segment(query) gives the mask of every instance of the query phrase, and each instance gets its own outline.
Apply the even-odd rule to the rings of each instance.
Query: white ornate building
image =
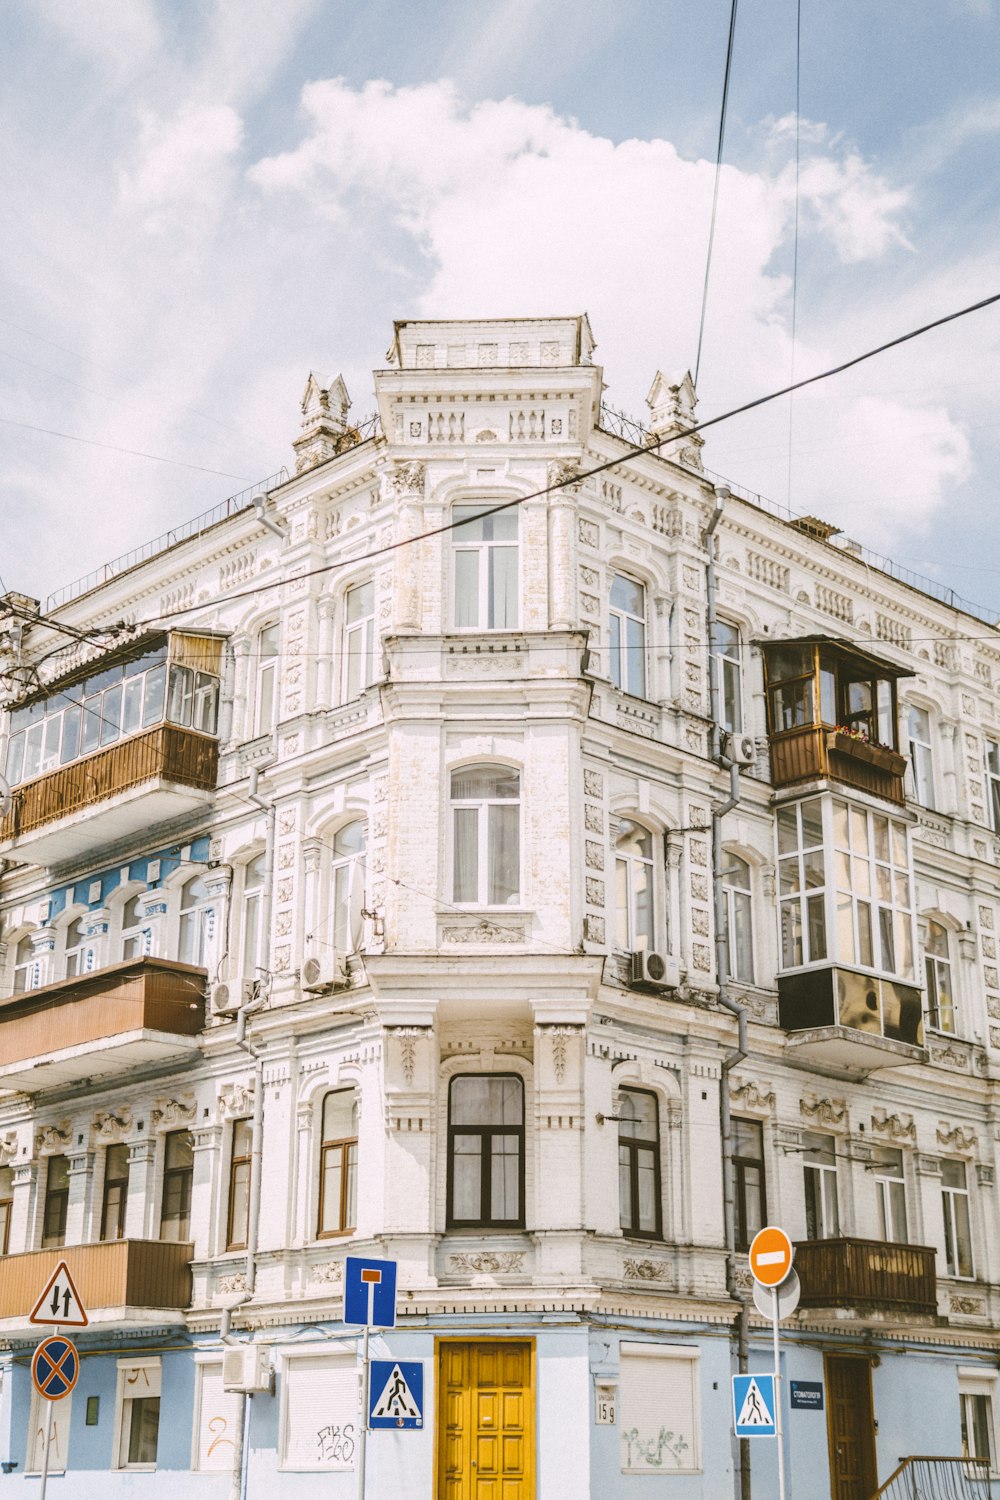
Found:
[[[654,378],[646,429],[607,413],[586,317],[397,324],[386,367],[376,372],[378,420],[354,427],[344,382],[307,381],[294,472],[231,502],[161,550],[122,560],[43,604],[8,594],[0,641],[10,808],[0,828],[0,1451],[10,1488],[40,1466],[43,1422],[29,1379],[30,1307],[62,1257],[90,1310],[77,1389],[56,1407],[51,1465],[86,1500],[192,1485],[222,1497],[244,1465],[249,1494],[357,1493],[357,1331],[342,1322],[343,1257],[356,1253],[399,1262],[399,1324],[373,1340],[374,1355],[426,1361],[423,1429],[370,1435],[368,1495],[466,1500],[631,1496],[715,1499],[740,1492],[729,1375],[769,1367],[768,1328],[748,1302],[745,1246],[759,1223],[781,1222],[796,1241],[801,1304],[784,1326],[786,1380],[822,1384],[824,1407],[785,1409],[785,1450],[797,1493],[865,1500],[907,1454],[997,1454],[1000,1279],[995,1081],[1000,1075],[1000,641],[994,623],[901,579],[819,521],[788,519],[705,473],[692,382]],[[260,1363],[273,1372],[250,1397],[223,1387],[223,1353]],[[753,1448],[754,1494],[774,1487],[774,1443]]]

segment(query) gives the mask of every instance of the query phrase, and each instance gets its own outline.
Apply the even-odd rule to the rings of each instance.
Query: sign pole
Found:
[[[777,1450],[778,1474],[778,1488],[779,1500],[785,1500],[785,1483],[782,1424],[782,1409],[780,1377],[779,1336],[779,1296],[778,1285],[771,1288],[772,1302],[772,1318],[774,1361],[774,1387],[775,1431]]]
[[[369,1351],[370,1330],[373,1316],[374,1281],[367,1281],[367,1320],[364,1326],[362,1344],[361,1401],[361,1422],[359,1434],[358,1459],[358,1486],[359,1500],[365,1500],[370,1366]]]
[[[53,1419],[53,1402],[46,1399],[46,1419],[39,1496],[39,1500],[45,1500],[49,1466]]]

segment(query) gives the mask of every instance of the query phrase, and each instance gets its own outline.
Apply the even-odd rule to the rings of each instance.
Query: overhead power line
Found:
[[[30,424],[12,419],[0,417],[0,423],[25,430],[56,437],[82,444],[141,458],[212,475],[240,480],[247,483],[253,482],[249,477],[215,469],[119,446]]]

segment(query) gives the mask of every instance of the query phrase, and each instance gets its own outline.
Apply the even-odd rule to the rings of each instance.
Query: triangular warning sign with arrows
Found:
[[[29,1322],[42,1325],[70,1327],[88,1327],[89,1320],[66,1263],[62,1260],[56,1268],[29,1316]]]
[[[420,1406],[412,1395],[398,1363],[393,1367],[381,1394],[371,1412],[371,1418],[419,1418],[421,1414]]]
[[[737,1427],[770,1427],[774,1425],[774,1414],[770,1409],[760,1387],[755,1379],[751,1377],[737,1421]]]

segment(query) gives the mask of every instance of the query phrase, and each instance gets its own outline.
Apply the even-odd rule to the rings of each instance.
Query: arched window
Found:
[[[646,604],[644,587],[633,579],[617,574],[612,577],[610,596],[609,639],[611,679],[616,686],[635,696],[644,697],[646,690]]]
[[[81,916],[69,924],[65,931],[65,977],[74,977],[86,971],[86,951],[87,945],[84,933],[85,917]]]
[[[512,1228],[523,1226],[524,1168],[524,1104],[522,1079],[515,1075],[461,1075],[451,1080],[449,1106],[448,1224],[454,1228]]]
[[[927,923],[927,937],[925,945],[925,966],[928,1012],[928,1025],[936,1030],[953,1034],[956,1030],[956,1011],[952,981],[952,973],[947,928],[930,918]]]
[[[503,767],[486,765],[466,767],[451,773],[451,792],[453,843],[453,900],[458,903],[491,906],[516,904],[520,897],[520,778],[516,771]]]
[[[13,993],[20,993],[34,988],[36,968],[36,962],[32,938],[30,934],[25,936],[19,941],[15,950],[13,976]]]
[[[365,903],[364,897],[366,873],[366,839],[367,827],[364,820],[357,820],[340,828],[333,838],[332,882],[333,918],[333,945],[336,952],[346,954],[356,952],[360,940],[360,915]]]
[[[619,1178],[620,1224],[624,1233],[638,1237],[659,1238],[661,1234],[661,1206],[658,1108],[656,1094],[643,1090],[623,1087],[619,1093]]]
[[[209,892],[203,878],[199,875],[191,878],[182,886],[181,893],[178,956],[181,962],[203,967],[205,962]]]
[[[454,527],[451,533],[454,564],[454,623],[457,628],[486,629],[516,629],[518,625],[518,520],[516,508],[485,516],[488,505],[455,505],[452,515]]]
[[[123,960],[139,958],[145,954],[146,936],[140,915],[139,905],[141,893],[137,893],[126,902],[121,912],[121,956]]]
[[[615,840],[616,925],[616,946],[628,952],[646,952],[654,949],[654,877],[653,836],[649,830],[629,819],[620,819]]]
[[[261,853],[245,866],[243,880],[242,931],[242,961],[241,973],[244,979],[255,979],[261,966],[263,942],[262,920],[264,884],[265,854]]]
[[[357,1103],[354,1089],[329,1092],[323,1100],[319,1204],[317,1236],[323,1237],[350,1232],[357,1224]]]
[[[257,736],[268,734],[274,729],[277,703],[279,628],[277,622],[263,626],[256,638],[256,670],[254,731]]]
[[[375,636],[374,585],[371,580],[348,589],[346,596],[344,640],[345,670],[344,674],[345,696],[348,701],[363,692],[374,680],[374,640]]]
[[[726,854],[723,870],[723,892],[725,908],[725,928],[728,977],[742,983],[753,983],[753,954],[751,888],[751,871],[746,861],[734,854]]]

